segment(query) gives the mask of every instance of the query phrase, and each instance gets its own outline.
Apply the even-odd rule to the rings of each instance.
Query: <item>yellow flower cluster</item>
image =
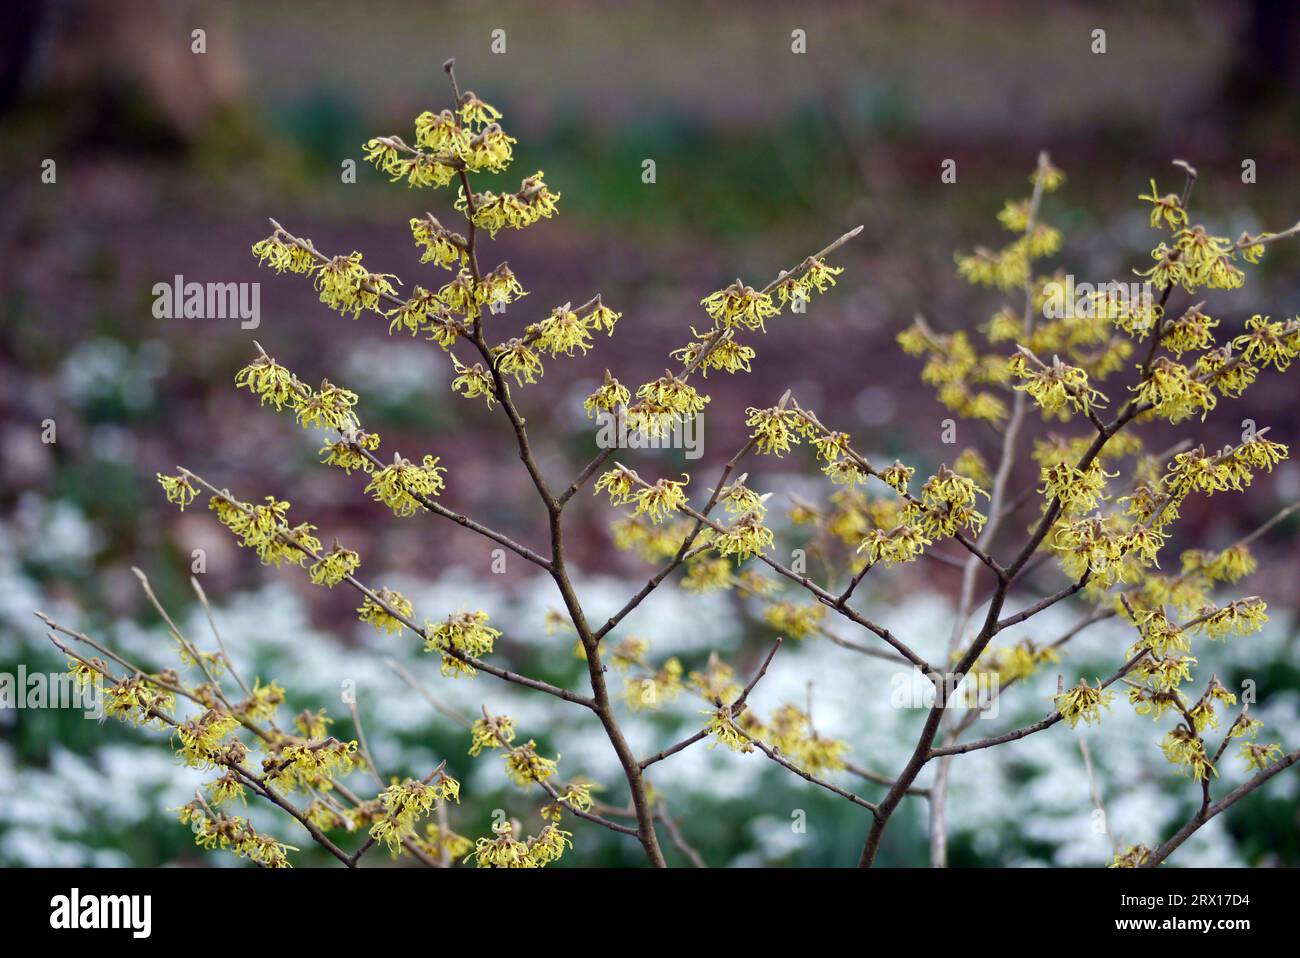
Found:
[[[478,868],[532,868],[541,867],[559,860],[565,850],[572,847],[571,833],[560,829],[552,824],[545,825],[537,836],[530,836],[525,842],[514,839],[514,825],[509,821],[503,821],[492,825],[493,838],[484,837],[477,839],[474,849],[464,860],[474,860]]]
[[[503,228],[522,229],[555,215],[561,194],[552,192],[544,181],[544,171],[539,171],[521,182],[520,189],[514,193],[497,193],[489,191],[474,194],[467,200],[462,188],[453,208],[465,214],[476,227],[486,230],[492,238]]]
[[[731,702],[737,699],[742,691],[742,686],[736,677],[733,669],[715,653],[711,652],[704,671],[691,671],[688,677],[689,684],[701,697],[714,702],[724,701]]]
[[[1063,519],[1056,524],[1050,540],[1063,569],[1071,578],[1079,579],[1087,572],[1094,587],[1103,590],[1118,582],[1132,581],[1137,575],[1136,561],[1153,563],[1164,541],[1163,536],[1142,526],[1127,531],[1117,517],[1112,514],[1071,520]]]
[[[811,297],[811,292],[824,293],[831,287],[837,285],[835,278],[843,273],[843,267],[831,267],[824,260],[810,257],[801,266],[791,273],[783,273],[774,287],[779,303],[784,305],[802,301],[806,303]]]
[[[301,402],[305,388],[298,381],[291,371],[268,356],[262,355],[257,360],[241,369],[235,376],[236,388],[246,388],[255,395],[259,396],[262,404],[269,402],[279,411],[287,403],[292,409]]]
[[[699,368],[706,379],[710,370],[721,370],[731,374],[741,371],[751,372],[751,362],[757,353],[753,348],[739,343],[732,337],[721,338],[714,332],[702,335],[692,327],[697,340],[671,352],[670,356],[680,362],[686,367],[694,367],[699,359]]]
[[[565,809],[588,812],[594,807],[594,799],[591,793],[593,788],[598,787],[590,783],[581,781],[569,782],[567,787],[560,793],[556,802],[547,805],[542,808],[540,813],[543,818],[554,823],[559,822]]]
[[[1270,322],[1268,317],[1257,314],[1246,321],[1245,326],[1248,331],[1233,340],[1232,346],[1245,362],[1267,366],[1271,364],[1279,372],[1287,370],[1295,357],[1300,354],[1300,318],[1290,322]]]
[[[1039,474],[1044,486],[1039,490],[1049,498],[1056,498],[1065,512],[1079,514],[1093,511],[1097,508],[1099,499],[1104,499],[1107,479],[1115,477],[1118,473],[1106,473],[1098,459],[1094,459],[1084,470],[1063,461],[1043,466]]]
[[[623,695],[624,701],[633,712],[646,708],[653,709],[675,700],[684,690],[683,678],[685,671],[680,661],[675,657],[669,657],[661,667],[652,674],[643,676],[629,676],[625,679]]]
[[[376,594],[379,601],[367,595],[362,604],[357,610],[360,621],[371,623],[376,629],[392,634],[400,633],[406,624],[400,616],[409,619],[413,613],[413,606],[409,599],[397,592],[382,587]]]
[[[778,314],[780,310],[775,304],[770,294],[756,290],[737,279],[735,283],[704,298],[700,303],[715,323],[715,328],[728,329],[737,327],[755,331],[765,331],[765,320]]]
[[[429,783],[408,779],[401,783],[391,785],[379,794],[385,815],[374,823],[370,831],[370,836],[386,844],[394,855],[398,853],[404,841],[415,836],[415,823],[436,806],[449,801],[459,801],[460,782],[440,771],[433,782]]]
[[[1134,680],[1146,682],[1150,688],[1159,693],[1166,693],[1176,690],[1181,684],[1192,680],[1191,667],[1197,664],[1197,658],[1187,655],[1178,655],[1157,659],[1146,657],[1139,662],[1128,675]]]
[[[462,661],[461,657],[480,658],[493,652],[495,640],[501,635],[500,631],[487,625],[488,615],[482,611],[453,614],[437,624],[427,623],[425,629],[425,652],[439,652],[442,656],[442,673],[447,676],[472,675],[477,671],[466,662]]]
[[[1223,607],[1205,614],[1188,627],[1192,630],[1205,635],[1211,639],[1218,639],[1230,635],[1244,636],[1259,631],[1267,622],[1266,603],[1257,597],[1253,597],[1234,601]]]
[[[356,319],[363,310],[378,310],[381,297],[385,296],[396,297],[396,290],[389,281],[397,278],[391,274],[372,273],[361,265],[362,255],[358,251],[346,256],[341,254],[320,265],[315,271],[313,281],[321,302],[342,313],[352,312],[352,318]]]
[[[1107,867],[1112,868],[1139,868],[1149,859],[1152,850],[1143,844],[1128,846],[1123,850],[1115,854]]]
[[[865,554],[866,563],[873,565],[882,560],[888,566],[912,561],[923,554],[925,549],[933,543],[925,534],[920,526],[908,522],[894,527],[888,531],[877,528],[869,531],[856,550],[860,554]]]
[[[1198,734],[1185,726],[1180,724],[1168,733],[1159,743],[1166,760],[1178,767],[1180,773],[1190,773],[1195,782],[1207,779],[1212,775],[1218,777],[1218,772],[1206,753],[1204,743]]]
[[[627,470],[620,467],[607,471],[596,482],[593,492],[607,491],[612,504],[617,506],[631,502],[635,504],[635,515],[647,515],[653,523],[661,523],[688,504],[684,488],[691,478],[684,474],[681,481],[662,479],[651,485],[640,484]]]
[[[941,466],[939,471],[922,485],[920,501],[910,501],[904,512],[906,522],[917,526],[924,538],[937,539],[952,536],[959,530],[968,529],[978,533],[988,518],[974,508],[978,495],[988,498],[988,494],[969,479]]]
[[[197,718],[178,723],[173,730],[173,740],[179,742],[176,752],[187,766],[203,770],[211,769],[217,763],[218,755],[222,750],[225,738],[241,726],[239,720],[223,709],[208,709]]]
[[[406,179],[411,188],[422,187],[441,188],[450,184],[457,175],[457,163],[448,157],[441,157],[410,147],[398,136],[372,137],[364,143],[365,160],[390,177],[390,183]]]
[[[415,243],[423,248],[420,263],[431,263],[444,268],[460,267],[468,265],[468,243],[464,237],[444,227],[430,212],[423,217],[411,219],[409,224]]]
[[[1202,302],[1188,308],[1178,319],[1169,322],[1162,333],[1161,344],[1179,357],[1185,352],[1209,349],[1215,345],[1213,330],[1219,325],[1218,321],[1204,314],[1201,310]]]
[[[706,726],[708,733],[716,739],[709,747],[714,748],[719,744],[724,744],[731,750],[743,753],[754,752],[754,747],[747,736],[735,723],[730,705],[725,705],[713,710],[707,710],[700,713],[711,716]]]
[[[1115,694],[1102,689],[1099,682],[1096,688],[1090,687],[1085,679],[1081,679],[1078,685],[1054,697],[1056,708],[1073,729],[1081,719],[1090,726],[1094,720],[1100,723],[1102,707],[1108,709]]]
[[[1055,415],[1062,419],[1069,419],[1069,411],[1087,413],[1106,404],[1106,397],[1098,390],[1090,386],[1087,373],[1081,368],[1064,363],[1056,356],[1050,366],[1037,362],[1036,357],[1028,357],[1019,352],[1008,361],[1011,373],[1025,381],[1014,385],[1013,389],[1026,392],[1035,400],[1045,417]]]
[[[764,620],[777,632],[795,639],[804,639],[818,632],[825,617],[826,607],[816,602],[801,603],[789,601],[780,601],[769,605],[764,611]]]
[[[958,274],[973,284],[1007,290],[1023,286],[1029,278],[1032,261],[1057,253],[1062,243],[1060,231],[1040,221],[1030,224],[1031,200],[1008,201],[997,217],[1003,228],[1022,235],[997,252],[977,247],[973,254],[956,256]],[[1042,186],[1043,192],[1052,192],[1064,182],[1064,173],[1049,165],[1032,173],[1029,181]]]
[[[1259,744],[1243,742],[1240,749],[1240,754],[1245,760],[1249,768],[1262,772],[1281,758],[1283,753],[1280,744]]]
[[[535,337],[540,349],[549,353],[553,359],[562,353],[567,356],[572,356],[574,348],[586,353],[591,347],[591,340],[586,321],[570,308],[571,304],[566,303],[562,306],[555,308],[547,318],[534,326],[530,331]]]
[[[1239,543],[1215,553],[1208,553],[1202,550],[1186,550],[1180,557],[1183,575],[1198,574],[1203,575],[1210,580],[1232,583],[1254,572],[1257,566],[1256,561],[1246,546]]]
[[[268,263],[278,274],[286,271],[299,274],[309,274],[317,268],[319,258],[310,248],[298,242],[286,241],[286,236],[277,230],[275,234],[254,244],[251,250],[261,264]]]
[[[262,867],[273,868],[291,867],[286,853],[299,849],[258,833],[243,817],[229,817],[222,813],[210,814],[197,799],[178,810],[178,817],[182,824],[190,825],[200,848],[228,850],[238,857],[246,858]]]
[[[286,561],[296,565],[302,565],[321,548],[321,541],[312,534],[315,527],[306,523],[290,528],[286,519],[289,502],[267,497],[264,505],[251,506],[221,495],[213,495],[208,505],[216,512],[218,519],[240,539],[241,545],[254,549],[263,563],[278,565]]]
[[[319,390],[306,392],[295,406],[298,423],[304,428],[331,428],[341,431],[358,428],[359,422],[353,409],[358,400],[356,393],[323,380]]]
[[[648,436],[663,436],[675,424],[691,418],[702,411],[710,400],[708,396],[700,394],[696,389],[670,372],[666,372],[664,376],[638,387],[636,392],[637,402],[627,409],[627,424],[630,429],[639,431]]]
[[[799,767],[814,775],[844,769],[849,747],[844,741],[821,737],[814,729],[809,714],[787,703],[775,711],[768,723],[761,722],[750,709],[742,713],[739,721],[745,732],[753,738],[761,740],[778,751]]]
[[[493,362],[501,374],[515,377],[516,385],[521,386],[525,383],[535,383],[544,370],[540,357],[523,340],[516,338],[493,350]]]
[[[188,476],[168,476],[158,473],[156,477],[163,489],[167,502],[177,504],[183,513],[185,506],[194,501],[198,494],[198,490],[190,483]]]
[[[1202,421],[1217,404],[1217,400],[1206,381],[1184,365],[1160,355],[1151,364],[1144,379],[1138,385],[1131,387],[1140,402],[1151,407],[1152,414],[1176,423],[1200,413]]]
[[[721,557],[734,556],[739,562],[765,551],[773,545],[773,533],[762,523],[766,514],[765,496],[761,496],[744,485],[744,476],[720,490],[718,497],[727,513],[736,517],[730,524],[712,536],[711,543]]]
[[[283,791],[299,790],[304,792],[329,790],[334,780],[351,772],[358,763],[357,742],[328,738],[319,742],[296,742],[285,745],[276,756],[269,756],[263,760],[264,779],[270,784]]]
[[[452,383],[452,390],[469,399],[484,397],[490,408],[496,400],[496,387],[493,379],[480,362],[471,367],[464,366],[453,354],[452,358],[454,370],[457,374]]]
[[[631,397],[630,391],[625,387],[606,369],[604,382],[584,400],[584,409],[588,418],[594,417],[598,411],[612,413],[629,402]]]
[[[316,584],[325,585],[330,588],[351,576],[360,567],[360,558],[356,552],[342,547],[336,541],[332,549],[311,565],[308,570],[311,581]]]
[[[286,406],[295,413],[296,421],[304,428],[331,428],[343,433],[359,430],[359,421],[353,408],[360,399],[355,392],[323,380],[319,389],[314,390],[299,381],[294,374],[263,353],[254,361],[240,370],[235,378],[237,388],[245,388],[259,397],[262,404],[270,403],[279,411]]]
[[[350,475],[353,469],[369,474],[374,470],[374,463],[364,452],[373,452],[380,446],[380,438],[377,434],[354,430],[347,432],[337,440],[328,442],[318,450],[318,454],[323,455],[322,464],[331,465],[341,468]]]
[[[1214,289],[1235,289],[1244,285],[1244,273],[1233,263],[1237,252],[1229,238],[1212,236],[1201,226],[1184,226],[1173,235],[1173,246],[1160,243],[1151,255],[1156,264],[1146,271],[1136,271],[1139,275],[1149,277],[1151,282],[1159,288],[1178,285],[1190,293],[1202,287]]]
[[[938,401],[963,418],[996,422],[1008,415],[1006,404],[995,393],[979,387],[989,385],[1000,386],[1008,381],[1008,364],[1005,358],[995,355],[979,356],[964,331],[942,334],[931,330],[919,319],[895,338],[907,355],[927,356],[921,375],[922,381],[936,388]]]
[[[105,686],[103,691],[105,713],[122,721],[128,721],[137,726],[155,724],[162,727],[167,725],[167,713],[175,710],[175,694],[158,686],[142,676],[130,676]]]
[[[815,428],[804,415],[794,410],[775,407],[764,409],[749,407],[746,411],[746,425],[755,429],[752,435],[759,453],[782,456],[803,439],[811,438],[815,433]]]
[[[1173,193],[1161,195],[1158,190],[1154,179],[1150,180],[1151,195],[1139,195],[1138,198],[1151,203],[1150,226],[1154,229],[1165,227],[1172,231],[1180,228],[1186,224],[1187,216],[1179,196]]]
[[[536,752],[536,742],[530,739],[526,744],[510,748],[504,755],[507,776],[518,786],[525,787],[533,783],[545,782],[556,773],[558,759],[547,759]]]
[[[372,493],[375,501],[384,503],[398,516],[405,517],[413,515],[422,508],[421,500],[436,497],[444,487],[443,475],[446,470],[438,465],[440,459],[426,454],[418,466],[407,460],[395,455],[393,463],[375,471],[364,491]]]
[[[503,715],[490,718],[476,719],[471,728],[471,745],[467,753],[472,757],[477,757],[485,747],[494,750],[503,747],[509,747],[516,735],[512,719],[508,716]]]
[[[995,673],[1002,684],[1027,678],[1036,673],[1042,665],[1059,662],[1060,656],[1053,647],[1039,647],[1029,639],[1025,639],[1012,646],[991,650],[982,655],[978,663],[980,671]]]
[[[1149,650],[1155,658],[1167,658],[1173,653],[1182,653],[1191,650],[1190,640],[1183,629],[1178,625],[1170,621],[1164,609],[1159,608],[1145,612],[1139,612],[1136,624],[1140,638],[1129,651],[1130,658],[1143,649]]]

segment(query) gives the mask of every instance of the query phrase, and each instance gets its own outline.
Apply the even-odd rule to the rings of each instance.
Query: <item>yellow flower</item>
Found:
[[[554,309],[548,318],[537,324],[533,328],[539,347],[547,352],[554,358],[562,353],[567,356],[571,356],[574,349],[579,349],[585,354],[591,347],[591,339],[587,324],[570,307],[570,303]]]
[[[1085,680],[1081,679],[1078,685],[1054,697],[1056,708],[1073,729],[1081,718],[1089,726],[1094,721],[1100,722],[1102,708],[1108,708],[1114,697],[1114,693],[1101,689],[1100,682],[1096,688],[1090,687]]]
[[[1107,479],[1112,478],[1119,473],[1107,473],[1102,469],[1099,459],[1094,459],[1085,470],[1063,462],[1042,466],[1039,476],[1044,484],[1040,490],[1050,498],[1054,497],[1060,501],[1062,508],[1068,512],[1083,513],[1094,511],[1097,507],[1099,499],[1103,499]]]
[[[468,754],[476,758],[484,748],[493,749],[509,747],[516,735],[513,725],[513,720],[508,716],[494,716],[490,721],[486,719],[477,719],[473,724],[471,731],[471,744]]]
[[[733,751],[748,753],[754,751],[754,746],[735,724],[732,715],[731,707],[727,705],[714,710],[701,712],[702,714],[709,715],[710,719],[706,727],[715,740],[710,747],[715,747],[719,744],[723,744]]]
[[[782,456],[803,438],[811,438],[815,429],[799,412],[774,407],[766,409],[750,407],[746,409],[746,425],[754,428],[753,438],[760,453]]]
[[[400,784],[389,785],[379,796],[386,815],[376,822],[369,832],[372,837],[385,843],[396,856],[403,841],[413,836],[415,823],[435,807],[449,800],[459,801],[459,783],[444,773],[440,773],[431,784],[409,779]]]
[[[491,123],[469,139],[462,148],[461,155],[467,169],[472,171],[483,170],[494,173],[503,172],[513,160],[512,146],[518,141],[505,133],[499,124]]]
[[[462,95],[456,111],[462,124],[469,127],[480,126],[491,124],[500,119],[502,115],[496,108],[480,99],[471,91],[465,91]]]
[[[1026,381],[1013,386],[1018,391],[1025,391],[1035,400],[1045,415],[1061,413],[1061,418],[1068,418],[1063,411],[1070,409],[1088,414],[1100,405],[1105,406],[1106,398],[1101,392],[1090,386],[1087,373],[1081,368],[1064,363],[1056,356],[1051,365],[1046,366],[1031,356],[1027,358],[1024,353],[1018,353],[1009,360],[1011,372]]]
[[[1253,743],[1242,742],[1240,752],[1241,756],[1246,760],[1248,767],[1259,771],[1263,771],[1276,762],[1282,757],[1282,748],[1276,744],[1257,745]]]
[[[607,368],[604,383],[584,400],[584,408],[588,418],[592,418],[598,410],[611,413],[628,403],[631,397],[630,391],[615,379]]]
[[[446,155],[459,155],[468,139],[469,135],[459,124],[450,110],[445,109],[436,114],[429,111],[422,112],[415,120],[416,140],[417,145],[431,149],[438,153]]]
[[[392,634],[400,632],[406,624],[400,616],[409,619],[413,613],[413,606],[409,599],[394,591],[382,587],[377,594],[379,601],[367,595],[361,607],[357,609],[360,620],[371,623],[375,628]]]
[[[186,505],[194,501],[198,494],[198,490],[191,484],[187,476],[166,476],[160,473],[155,476],[163,488],[167,502],[179,505],[181,511],[183,512]]]
[[[452,390],[470,399],[483,396],[490,408],[496,400],[496,387],[493,379],[480,363],[475,363],[473,367],[465,367],[453,354],[452,358],[454,370],[457,374],[452,383]]]
[[[240,370],[235,377],[237,388],[246,388],[255,395],[259,396],[262,404],[269,402],[278,410],[287,404],[294,408],[301,402],[303,393],[309,391],[298,383],[293,374],[270,357],[263,354],[257,360]]]
[[[1187,221],[1186,213],[1182,206],[1179,195],[1171,193],[1160,196],[1154,178],[1150,181],[1151,191],[1150,195],[1139,195],[1139,199],[1150,202],[1152,206],[1150,217],[1150,226],[1154,229],[1159,228],[1163,225],[1172,231],[1184,226]]]
[[[536,742],[530,739],[525,745],[512,747],[504,755],[507,775],[513,782],[521,787],[545,781],[552,777],[557,771],[557,760],[548,759],[536,753]]]
[[[449,615],[447,619],[436,624],[427,623],[424,631],[426,652],[442,652],[444,660],[444,673],[451,671],[474,673],[473,667],[461,668],[448,665],[447,659],[457,659],[456,655],[447,655],[452,652],[468,658],[480,658],[493,652],[495,640],[501,635],[500,631],[487,625],[488,615],[481,611]]]
[[[389,280],[397,278],[391,274],[378,274],[369,272],[361,264],[362,254],[355,252],[348,256],[338,255],[319,267],[315,273],[314,282],[321,302],[343,313],[351,312],[355,320],[362,310],[377,310],[381,296],[396,296],[396,291]]]
[[[425,247],[420,262],[434,264],[448,269],[468,264],[467,242],[462,236],[446,229],[431,213],[422,218],[411,218],[410,223],[413,238],[417,245]]]
[[[895,526],[889,533],[879,529],[871,530],[856,549],[859,554],[865,553],[868,564],[884,561],[887,566],[911,561],[923,554],[925,548],[932,544],[932,540],[926,537],[918,526],[909,524]]]
[[[632,474],[625,469],[616,468],[606,472],[600,476],[594,486],[594,494],[599,494],[602,490],[608,493],[612,505],[621,505],[631,501],[636,484]]]
[[[374,500],[388,505],[396,515],[404,517],[413,515],[423,507],[420,500],[438,496],[444,486],[442,476],[446,470],[438,465],[438,458],[426,454],[419,466],[395,455],[393,463],[376,471],[364,491],[373,494]]]
[[[764,620],[776,631],[795,639],[804,639],[818,631],[825,616],[825,607],[819,603],[812,602],[802,603],[783,601],[768,606],[764,613]]]
[[[353,409],[359,398],[355,392],[334,385],[325,380],[318,391],[307,391],[296,405],[297,420],[302,427],[334,428],[340,431],[356,428],[359,424]]]
[[[682,481],[660,479],[654,485],[641,489],[635,493],[636,513],[648,515],[653,523],[660,523],[686,505],[687,501],[684,492],[684,486],[689,480],[689,475],[684,474]]]
[[[259,265],[269,261],[272,268],[279,272],[287,271],[300,274],[308,274],[317,268],[318,260],[311,250],[296,242],[286,242],[277,230],[277,234],[260,241],[252,246],[252,251],[259,261]]]
[[[1288,369],[1293,359],[1300,354],[1300,321],[1284,323],[1271,323],[1266,316],[1256,314],[1246,321],[1247,332],[1233,340],[1232,347],[1245,361],[1265,366],[1272,364],[1279,373]]]
[[[516,338],[493,350],[493,360],[500,373],[513,376],[518,386],[535,383],[543,373],[543,365],[537,354],[520,339]]]
[[[1193,376],[1186,366],[1176,363],[1164,356],[1158,356],[1152,363],[1144,380],[1138,385],[1130,388],[1135,391],[1140,402],[1151,405],[1153,413],[1174,423],[1190,417],[1199,412],[1202,420],[1215,407],[1217,400],[1206,383]]]
[[[756,291],[738,279],[733,285],[713,293],[701,300],[701,304],[714,321],[717,328],[732,328],[737,326],[751,330],[765,330],[765,320],[779,313],[769,294]]]
[[[1152,850],[1141,844],[1127,846],[1123,851],[1116,853],[1107,867],[1112,868],[1138,868],[1149,859]]]
[[[1179,773],[1190,772],[1193,779],[1199,782],[1208,779],[1211,774],[1217,777],[1218,772],[1206,753],[1204,743],[1198,735],[1180,723],[1162,739],[1160,745],[1167,761],[1179,767]]]
[[[322,463],[339,467],[350,475],[352,470],[356,469],[368,474],[373,473],[374,465],[368,456],[364,455],[364,451],[372,452],[379,447],[380,437],[373,433],[350,431],[343,438],[327,443],[317,451],[323,456]]]
[[[359,555],[355,552],[344,548],[336,542],[332,549],[309,567],[309,577],[313,583],[326,585],[331,588],[351,576],[360,565]]]

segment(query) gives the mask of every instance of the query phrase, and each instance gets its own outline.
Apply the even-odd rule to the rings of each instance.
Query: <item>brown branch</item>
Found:
[[[1300,761],[1300,749],[1288,754],[1235,789],[1223,798],[1207,807],[1203,807],[1171,838],[1149,854],[1139,867],[1152,868],[1161,863],[1206,823],[1260,787],[1277,774]]]

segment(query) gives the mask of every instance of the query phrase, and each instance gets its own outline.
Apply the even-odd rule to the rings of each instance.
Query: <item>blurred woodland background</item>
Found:
[[[773,324],[749,377],[710,376],[701,482],[744,441],[744,406],[772,404],[785,389],[878,454],[931,469],[955,453],[939,441],[944,412],[892,341],[917,312],[941,330],[983,323],[1002,302],[957,280],[952,252],[998,241],[1001,199],[1021,196],[1040,148],[1070,177],[1045,210],[1066,235],[1060,262],[1081,280],[1125,279],[1154,244],[1137,197],[1153,175],[1166,192],[1181,184],[1174,157],[1199,168],[1192,215],[1222,235],[1292,225],[1300,215],[1300,10],[1285,0],[1241,3],[411,3],[8,0],[0,19],[0,671],[62,669],[31,610],[38,607],[166,665],[167,640],[129,569],[139,565],[181,621],[200,623],[188,582],[191,549],[207,550],[205,585],[237,659],[291,689],[290,710],[326,705],[351,735],[339,683],[356,681],[372,747],[393,775],[448,757],[472,809],[454,827],[483,835],[493,806],[528,808],[499,772],[465,758],[466,738],[381,665],[392,654],[470,713],[483,701],[616,793],[604,739],[486,677],[452,687],[409,643],[385,642],[355,620],[352,595],[313,588],[297,570],[263,568],[200,508],[178,515],[152,479],[180,463],[250,499],[273,492],[362,555],[428,612],[484,607],[524,665],[562,682],[581,669],[565,636],[543,636],[542,615],[558,601],[522,562],[492,577],[487,543],[435,521],[393,519],[343,474],[315,465],[317,442],[234,389],[233,374],[254,356],[253,339],[308,381],[327,377],[361,393],[364,419],[405,455],[433,451],[450,467],[447,504],[534,542],[544,521],[501,419],[451,394],[446,359],[432,343],[387,335],[382,319],[331,314],[301,278],[259,271],[249,249],[274,218],[327,251],[363,250],[367,264],[426,284],[406,222],[429,209],[449,223],[448,192],[407,191],[360,162],[369,135],[408,132],[414,115],[449,104],[441,62],[454,55],[461,83],[500,108],[518,144],[512,175],[542,169],[562,198],[557,219],[499,240],[489,258],[506,259],[532,294],[519,308],[530,319],[600,291],[625,319],[588,357],[560,361],[520,398],[549,473],[568,477],[596,448],[580,402],[609,367],[629,385],[654,377],[704,317],[697,300],[734,279],[765,280],[860,222],[866,231],[837,255],[841,284],[798,321]],[[156,735],[49,711],[0,711],[0,864],[216,864],[163,809],[185,801],[194,784]],[[655,781],[710,864],[844,865],[857,859],[865,817],[755,757],[722,750],[664,763]],[[1061,727],[1021,744],[960,759],[954,767],[953,864],[1103,864],[1074,734]],[[814,639],[778,658],[764,695],[802,700],[812,677],[818,726],[852,743],[854,760],[889,775],[903,762],[921,715],[888,708],[889,668]],[[1220,678],[1259,682],[1262,712],[1291,746],[1300,735],[1300,662],[1294,641],[1300,567],[1294,517],[1256,546],[1261,568],[1247,584],[1275,613],[1265,634],[1226,651]],[[1128,841],[1157,838],[1196,798],[1160,758],[1150,721],[1124,716],[1090,735],[1110,814]],[[742,669],[772,641],[769,628],[725,597],[693,598],[670,588],[626,626],[696,667],[713,647]],[[1189,842],[1182,863],[1300,864],[1296,777],[1287,775]],[[1300,496],[1300,467],[1287,462],[1244,495],[1189,502],[1176,547],[1223,546]],[[957,572],[921,563],[873,580],[868,602],[901,635],[943,634]],[[569,540],[595,605],[616,608],[647,568],[610,544],[608,505],[585,495]],[[261,324],[153,318],[151,287],[178,274],[193,282],[261,282]],[[1246,417],[1297,449],[1294,384],[1273,375],[1193,429],[1213,448],[1237,440]],[[1300,254],[1281,243],[1233,300],[1233,314],[1300,312]],[[793,457],[751,469],[759,488],[814,498],[826,492],[804,458]],[[587,826],[567,864],[634,864],[638,849]],[[1061,668],[1106,675],[1127,638],[1103,628]],[[895,824],[881,863],[923,858],[924,814],[918,806]],[[1056,674],[1004,705],[1002,723],[1045,715]],[[638,742],[699,722],[690,705],[640,721]],[[681,472],[681,452],[637,452],[650,474]],[[958,443],[993,450],[991,433],[963,424]],[[790,53],[793,28],[807,31],[808,54]],[[808,833],[791,834],[793,808],[808,811]],[[1092,29],[1107,30],[1107,53],[1089,51]],[[340,182],[343,160],[358,160],[357,183]],[[191,54],[192,29],[206,30],[207,53]],[[944,159],[957,160],[957,183],[939,182]],[[507,53],[490,53],[492,30],[506,30]],[[40,181],[43,159],[57,160],[57,183]],[[1258,183],[1241,183],[1244,159],[1257,162]],[[45,419],[57,422],[57,444],[40,442]],[[794,548],[799,531],[779,529],[778,547]],[[645,158],[656,160],[657,182],[641,182]]]

